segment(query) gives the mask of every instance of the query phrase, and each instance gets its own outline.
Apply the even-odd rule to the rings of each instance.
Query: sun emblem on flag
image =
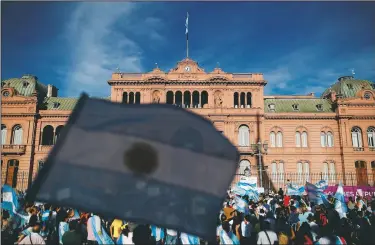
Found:
[[[124,164],[132,171],[137,174],[150,174],[154,172],[159,165],[158,160],[158,154],[156,150],[149,144],[141,142],[137,142],[132,145],[131,148],[126,150],[124,154]]]

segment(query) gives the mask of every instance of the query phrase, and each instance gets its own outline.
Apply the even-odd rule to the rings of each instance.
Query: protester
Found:
[[[30,234],[26,236],[17,244],[23,244],[27,245],[31,244],[32,245],[36,244],[40,245],[41,244],[45,244],[45,242],[42,236],[39,234],[41,230],[41,227],[39,223],[34,223],[32,229],[33,230],[29,233]]]
[[[83,242],[83,237],[80,231],[80,228],[79,223],[77,220],[73,220],[69,222],[69,230],[64,233],[62,237],[62,244],[65,245],[71,245],[82,244]]]

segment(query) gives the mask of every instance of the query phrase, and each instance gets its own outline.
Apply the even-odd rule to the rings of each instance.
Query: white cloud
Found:
[[[72,15],[67,27],[65,36],[69,41],[70,47],[69,51],[70,61],[65,78],[65,85],[66,94],[70,96],[77,96],[83,90],[91,95],[102,96],[108,96],[110,93],[110,88],[107,82],[110,78],[113,71],[118,67],[125,72],[140,72],[143,70],[142,63],[142,48],[137,42],[136,37],[142,37],[143,40],[162,41],[163,38],[158,31],[163,28],[163,24],[158,18],[147,18],[143,19],[137,15],[140,11],[137,4],[127,2],[95,3],[79,3]]]
[[[318,49],[318,46],[314,47],[307,47],[293,51],[293,52],[275,60],[268,69],[264,69],[264,75],[268,83],[265,89],[266,94],[273,94],[281,92],[287,94],[305,94],[313,92],[319,96],[324,90],[337,81],[340,76],[351,75],[351,68],[355,68],[356,76],[361,79],[373,79],[375,76],[375,69],[373,65],[375,62],[375,58],[373,48],[367,49],[363,49],[362,52],[358,52],[351,54],[346,54],[345,58],[341,57],[336,57],[328,60],[324,53],[324,47]]]

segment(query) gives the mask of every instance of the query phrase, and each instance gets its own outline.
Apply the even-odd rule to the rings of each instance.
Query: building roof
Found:
[[[34,93],[37,93],[38,101],[41,101],[46,97],[47,93],[47,86],[40,82],[39,82],[37,77],[32,75],[24,75],[20,78],[12,78],[4,80],[3,80],[1,84],[3,88],[5,86],[14,88],[17,92],[19,94],[26,97],[33,96]]]
[[[73,110],[78,100],[78,98],[58,97],[48,97],[44,99],[42,108],[40,109],[45,110]],[[109,100],[111,98],[109,97],[105,97],[103,98],[95,97],[99,99]]]
[[[322,113],[333,112],[335,111],[333,105],[329,99],[313,99],[264,99],[265,111],[267,113],[273,113],[271,112],[280,113]],[[297,105],[298,110],[293,109],[293,105]],[[273,111],[270,105],[273,104],[275,109]]]
[[[329,88],[325,90],[322,94],[321,98],[326,98],[330,95],[331,91],[335,91],[337,95],[341,95],[344,98],[352,98],[357,96],[357,92],[364,89],[374,90],[374,83],[371,82],[367,80],[362,80],[356,79],[355,80],[353,76],[343,76],[345,77],[340,77],[338,81]]]

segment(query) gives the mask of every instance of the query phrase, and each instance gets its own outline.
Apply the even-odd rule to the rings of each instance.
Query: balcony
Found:
[[[362,152],[364,151],[364,147],[353,147],[353,151],[357,151]]]
[[[369,151],[375,151],[375,147],[374,146],[370,146],[369,149]]]
[[[12,155],[12,154],[16,155],[20,155],[25,154],[26,149],[26,145],[2,145],[2,154],[5,155]]]
[[[237,146],[238,151],[241,153],[249,154],[254,152],[253,151],[253,150],[251,146]]]
[[[39,145],[38,147],[38,151],[43,152],[49,152],[53,147],[53,145]]]

